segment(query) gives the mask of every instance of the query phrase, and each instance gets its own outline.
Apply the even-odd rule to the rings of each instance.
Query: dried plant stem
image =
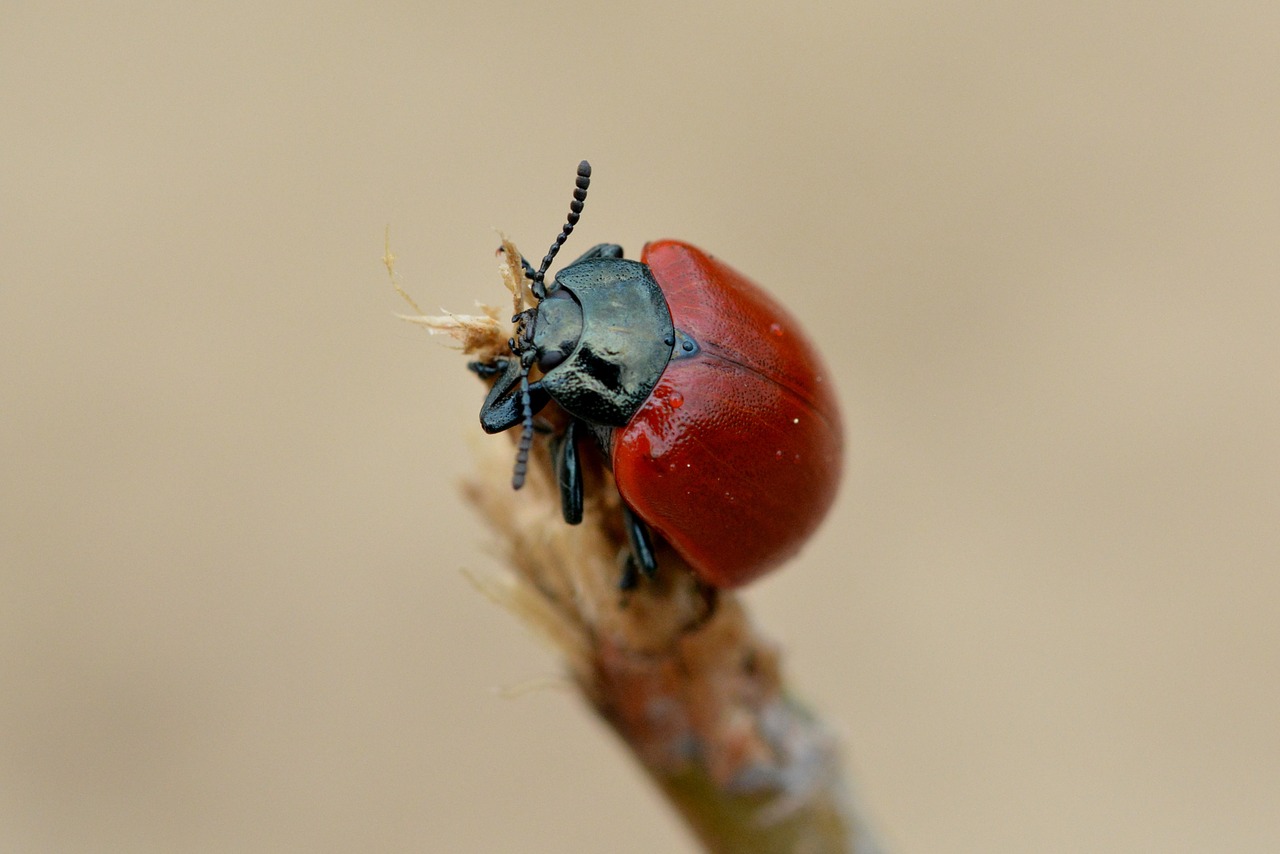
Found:
[[[625,594],[618,590],[619,555],[624,544],[619,501],[608,472],[597,464],[587,472],[588,495],[582,525],[568,526],[561,519],[558,493],[545,447],[536,446],[525,488],[517,493],[510,488],[511,445],[492,439],[481,457],[477,475],[464,485],[465,493],[499,535],[512,570],[479,581],[485,590],[549,639],[565,658],[570,674],[586,700],[611,725],[710,852],[834,852],[864,854],[881,850],[857,809],[844,780],[837,744],[828,730],[784,690],[777,648],[757,634],[736,595],[702,589],[677,555],[669,549],[659,551],[660,577]],[[502,352],[507,333],[488,311],[485,317],[411,318],[462,340],[464,351],[486,357]],[[519,308],[523,297],[516,248],[506,243],[502,270]]]

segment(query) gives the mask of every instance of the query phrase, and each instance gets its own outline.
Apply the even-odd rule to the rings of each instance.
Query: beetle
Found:
[[[756,284],[720,260],[687,243],[665,239],[646,244],[638,261],[624,258],[621,245],[596,244],[546,282],[547,269],[579,220],[590,184],[591,166],[581,161],[568,219],[537,270],[521,258],[536,305],[515,315],[510,356],[468,365],[480,376],[494,380],[480,411],[481,428],[491,434],[522,426],[513,479],[516,490],[523,485],[535,430],[534,415],[552,401],[568,415],[567,425],[550,443],[565,522],[581,522],[584,496],[580,442],[594,441],[612,471],[622,504],[629,549],[620,586],[627,589],[657,572],[653,533],[672,545],[702,583],[720,589],[744,585],[792,556],[819,525],[834,499],[842,464],[843,428],[829,372],[792,315]]]

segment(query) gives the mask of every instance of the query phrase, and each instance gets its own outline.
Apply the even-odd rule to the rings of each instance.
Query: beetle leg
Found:
[[[629,552],[622,560],[622,574],[618,586],[620,590],[627,591],[634,589],[638,586],[639,580],[639,575],[634,558]]]
[[[637,571],[644,574],[646,578],[653,579],[657,571],[656,557],[651,533],[647,525],[623,502],[622,506],[624,523],[630,548],[630,552],[620,585],[624,590],[634,587],[637,581]]]
[[[573,525],[581,523],[583,516],[584,489],[577,447],[577,419],[570,421],[564,432],[553,441],[552,448],[553,460],[560,492],[563,517],[566,523]]]
[[[507,366],[508,359],[503,358],[499,358],[489,362],[475,361],[468,362],[466,367],[483,379],[487,379],[495,376],[503,372]]]
[[[561,269],[567,269],[581,262],[594,259],[621,259],[623,255],[623,248],[616,244],[598,244],[585,252],[571,263]],[[532,288],[534,296],[540,301],[558,289],[558,284],[554,279],[549,285],[542,280],[537,279],[537,271],[532,270],[531,266],[522,258],[526,275],[534,280]]]
[[[614,244],[606,244],[602,243],[596,245],[589,249],[567,266],[571,267],[583,261],[600,258],[609,259],[619,259],[623,258],[623,249],[620,245]]]
[[[536,275],[536,271],[522,254],[520,257],[520,262],[523,269],[524,273],[527,278],[534,279]]]
[[[482,376],[492,376],[497,373],[501,374],[489,391],[482,406],[480,417],[482,428],[489,434],[501,432],[521,424],[524,419],[523,401],[518,391],[523,373],[519,359],[497,359],[491,368],[479,363],[479,367],[471,369]],[[531,410],[537,413],[551,399],[539,381],[528,385]]]

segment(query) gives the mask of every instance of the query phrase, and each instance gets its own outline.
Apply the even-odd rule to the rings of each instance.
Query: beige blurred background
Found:
[[[454,491],[468,466],[481,390],[456,355],[393,315],[404,310],[379,263],[387,224],[405,284],[425,306],[467,310],[476,298],[499,299],[495,227],[538,256],[560,226],[578,159],[591,158],[597,179],[569,257],[596,242],[682,237],[728,258],[790,304],[837,369],[851,444],[845,483],[832,517],[795,566],[749,591],[762,626],[785,644],[795,685],[846,739],[862,796],[899,852],[1280,851],[1280,9],[1275,3],[833,4],[784,11],[782,4],[413,4],[6,4],[0,25],[0,758],[0,850],[37,852],[692,852],[692,842],[608,734],[564,691],[499,692],[557,674],[555,658],[468,584],[460,570],[494,570],[491,538]]]

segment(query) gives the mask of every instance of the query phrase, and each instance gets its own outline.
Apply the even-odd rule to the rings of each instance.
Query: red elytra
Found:
[[[674,326],[690,335],[702,348],[695,357],[671,360],[648,399],[625,426],[613,431],[612,462],[617,489],[631,509],[673,546],[702,580],[717,587],[736,587],[753,580],[793,556],[821,522],[834,500],[842,466],[842,424],[829,372],[794,318],[774,299],[736,270],[688,243],[665,239],[645,245],[641,261],[649,266],[668,303]]]

